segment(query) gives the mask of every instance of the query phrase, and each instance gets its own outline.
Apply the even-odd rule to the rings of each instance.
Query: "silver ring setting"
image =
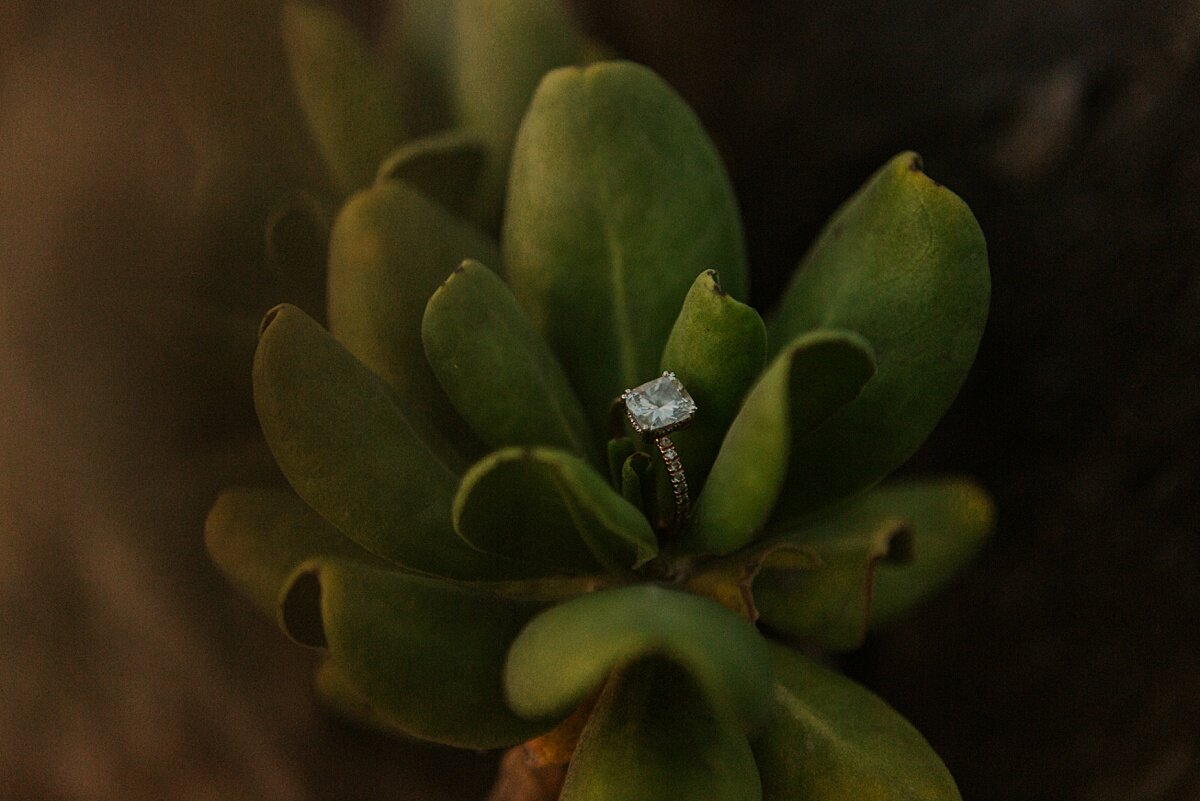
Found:
[[[669,434],[690,424],[697,410],[696,403],[673,372],[666,371],[659,377],[637,387],[625,390],[620,397],[628,420],[635,431],[652,439],[663,461],[672,489],[674,501],[674,526],[681,527],[690,513],[690,498],[687,481],[679,455]]]

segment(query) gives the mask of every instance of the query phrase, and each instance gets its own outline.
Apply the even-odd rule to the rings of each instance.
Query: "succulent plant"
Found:
[[[268,445],[290,487],[238,488],[221,494],[206,523],[206,544],[219,567],[295,641],[324,651],[315,687],[330,708],[385,731],[469,749],[516,747],[535,765],[567,765],[562,799],[958,799],[952,776],[914,728],[870,692],[826,667],[815,654],[856,648],[871,628],[895,620],[953,576],[979,548],[990,529],[991,502],[963,479],[884,481],[925,439],[953,399],[974,358],[986,316],[989,288],[984,237],[964,202],[928,177],[911,152],[889,161],[832,217],[766,324],[745,301],[748,279],[738,210],[722,163],[690,108],[651,70],[619,60],[560,67],[583,59],[583,46],[553,2],[456,2],[458,25],[433,36],[459,64],[430,83],[455,128],[406,139],[403,95],[344,22],[317,8],[289,9],[285,29],[300,98],[339,192],[353,194],[338,213],[328,240],[328,330],[294,305],[277,306],[264,317],[253,368],[255,404]],[[691,514],[676,521],[668,472],[648,442],[614,423],[614,397],[666,371],[673,373],[695,401],[694,422],[671,435],[692,490]],[[272,230],[273,252],[300,263],[297,227],[278,224]],[[439,51],[409,44],[402,65]]]

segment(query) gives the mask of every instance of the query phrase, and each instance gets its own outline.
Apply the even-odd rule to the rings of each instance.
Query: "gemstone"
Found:
[[[696,404],[678,379],[669,373],[628,391],[624,396],[626,407],[639,431],[647,433],[680,425],[690,420],[696,409]]]

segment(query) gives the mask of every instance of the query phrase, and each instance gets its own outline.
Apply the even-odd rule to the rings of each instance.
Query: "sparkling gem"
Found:
[[[696,404],[678,379],[673,375],[667,374],[628,391],[625,396],[625,404],[637,427],[643,432],[652,432],[681,424],[689,420],[696,410]]]

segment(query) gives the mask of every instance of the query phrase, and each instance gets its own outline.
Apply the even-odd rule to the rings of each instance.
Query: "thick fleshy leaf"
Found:
[[[881,563],[876,573],[871,618],[872,626],[884,626],[901,617],[912,608],[932,595],[962,571],[978,553],[991,532],[995,507],[986,492],[968,479],[906,480],[887,484],[867,494],[843,518],[841,526],[868,525],[872,519],[903,519],[914,534],[912,561],[904,564]]]
[[[465,258],[496,264],[498,257],[494,246],[485,235],[403,183],[388,182],[356,195],[344,208],[335,223],[331,244],[328,295],[330,330],[355,356],[391,384],[419,437],[458,473],[468,465],[460,454],[476,455],[483,450],[449,402],[429,366],[421,339],[421,323],[429,297]]]
[[[314,680],[314,691],[321,705],[331,713],[349,722],[393,736],[407,737],[411,735],[399,722],[369,698],[350,681],[345,671],[332,660],[327,658],[319,667]]]
[[[753,584],[767,559],[771,558],[778,564],[785,564],[790,568],[816,570],[822,565],[821,559],[812,548],[788,543],[773,543],[763,547],[742,550],[726,557],[699,559],[692,563],[683,586],[690,592],[713,599],[750,621],[758,622],[759,614],[754,601]]]
[[[448,398],[477,435],[492,449],[516,445],[528,446],[541,445],[563,449],[597,462],[598,456],[579,402],[557,360],[501,279],[483,264],[469,260],[462,263],[433,294],[426,307],[421,332],[427,359]]]
[[[455,43],[452,93],[459,124],[479,135],[487,144],[488,158],[473,218],[490,228],[498,222],[513,143],[522,119],[542,75],[557,67],[578,63],[582,57],[583,45],[570,20],[565,5],[557,0],[458,0],[454,14]]]
[[[748,730],[762,720],[767,701],[769,674],[765,641],[747,621],[714,601],[654,585],[639,585],[599,591],[546,610],[530,622],[513,643],[504,672],[508,702],[517,713],[530,718],[564,715],[596,689],[617,666],[648,655],[667,657],[688,669],[717,710]]]
[[[380,556],[419,570],[460,577],[509,575],[503,560],[483,555],[460,541],[450,523],[450,504],[458,479],[421,443],[389,387],[301,310],[287,305],[274,308],[264,319],[254,363],[254,399],[263,432],[280,468],[300,497],[313,509],[362,547]]]
[[[453,505],[454,526],[464,540],[480,550],[540,566],[546,574],[588,574],[602,571],[627,572],[657,555],[657,543],[647,521],[636,508],[619,496],[593,468],[573,455],[549,448],[513,448],[496,451],[477,464],[464,476]]]
[[[823,569],[787,564],[782,557],[768,561],[754,582],[753,591],[763,627],[796,639],[814,642],[829,649],[847,649],[859,646],[868,627],[889,624],[942,587],[974,557],[990,532],[993,510],[989,497],[973,483],[962,479],[904,480],[886,484],[805,522],[769,532],[773,545],[788,543],[810,548],[823,559]]]
[[[280,200],[268,216],[265,232],[265,248],[267,264],[276,275],[289,300],[314,315],[324,315],[325,278],[330,229],[330,213],[321,202],[308,193],[298,192]]]
[[[629,455],[621,469],[621,493],[624,498],[640,510],[647,520],[656,519],[656,502],[654,498],[654,478],[653,461],[648,454],[638,451]]]
[[[553,721],[532,721],[516,717],[504,703],[501,676],[506,650],[524,623],[544,604],[497,594],[481,587],[373,567],[344,559],[317,559],[301,565],[293,575],[280,618],[285,630],[303,644],[327,648],[344,689],[350,688],[372,704],[370,715],[418,738],[464,747],[493,748],[514,744],[551,729]]]
[[[769,648],[776,682],[772,717],[752,743],[761,779],[763,801],[843,801],[847,799],[870,799],[874,801],[961,801],[955,782],[931,747],[911,724],[868,690],[787,648],[775,644]]]
[[[380,46],[382,60],[397,78],[404,115],[413,135],[422,136],[453,127],[454,123],[450,100],[451,73],[455,45],[454,26],[454,8],[459,0],[405,0],[387,4],[388,14],[381,23]]]
[[[759,776],[745,732],[723,719],[708,702],[703,691],[683,667],[670,661],[650,658],[623,667],[610,679],[585,729],[574,756],[561,795],[562,801],[608,801],[612,799],[637,799],[641,801],[760,801],[761,795]]]
[[[627,437],[611,438],[606,445],[606,454],[609,471],[610,480],[613,486],[618,487],[622,486],[622,474],[625,462],[637,449],[631,438]]]
[[[405,130],[395,88],[372,58],[362,37],[336,11],[307,3],[291,3],[285,6],[283,16],[283,37],[298,100],[335,184],[346,194],[371,183],[379,161],[405,138]]]
[[[765,326],[756,311],[730,296],[719,284],[716,271],[708,270],[699,276],[688,293],[663,351],[660,369],[674,372],[697,404],[698,410],[690,426],[671,435],[686,470],[689,483],[695,490],[702,487],[726,432],[737,414],[747,392],[764,367],[766,344]]]
[[[758,612],[760,625],[773,633],[831,650],[851,650],[860,646],[864,640],[871,614],[873,589],[878,566],[885,563],[902,564],[912,560],[912,532],[904,519],[880,519],[876,526],[830,530],[827,536],[812,538],[801,535],[789,537],[784,542],[803,545],[819,556],[820,564],[814,567],[809,560],[798,560],[794,551],[779,549],[766,556],[752,584],[753,602]]]
[[[788,476],[789,456],[804,443],[808,435],[859,393],[875,372],[875,359],[870,346],[863,338],[850,332],[821,330],[799,337],[778,355],[748,395],[723,442],[681,545],[686,553],[727,554],[754,541],[769,518]]]
[[[606,62],[583,69],[557,69],[542,81],[519,133],[513,157],[503,235],[505,266],[513,291],[562,362],[598,435],[606,435],[610,401],[622,391],[658,376],[661,353],[685,297],[696,276],[706,269],[721,269],[725,289],[736,297],[744,297],[746,279],[742,235],[735,199],[722,164],[692,111],[659,77],[646,68],[623,62]]]
[[[211,557],[221,571],[263,612],[274,620],[285,583],[297,566],[314,557],[330,555],[352,557],[367,561],[375,559],[318,515],[290,491],[261,488],[236,488],[223,491],[217,498],[205,521],[205,545]]]
[[[782,348],[795,337],[818,328],[840,328],[859,332],[879,353],[877,375],[860,396],[796,446],[788,489],[776,519],[790,519],[873,485],[905,461],[927,436],[952,401],[972,364],[986,319],[990,290],[985,241],[976,220],[961,199],[923,174],[917,155],[907,152],[889,162],[836,213],[802,263],[768,330],[773,348]]]
[[[428,198],[462,217],[468,212],[471,200],[481,178],[486,156],[484,144],[477,136],[460,131],[454,130],[440,133],[403,145],[391,153],[380,165],[375,181],[402,181],[419,190]]]

